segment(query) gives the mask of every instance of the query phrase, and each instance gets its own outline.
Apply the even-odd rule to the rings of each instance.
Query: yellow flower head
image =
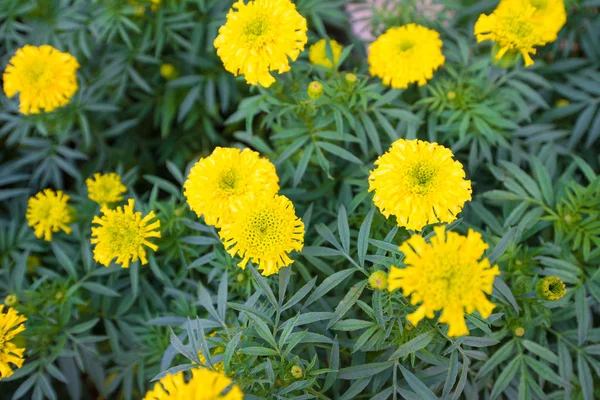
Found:
[[[190,207],[199,217],[203,215],[207,224],[218,226],[231,220],[232,207],[239,199],[250,193],[259,193],[274,194],[279,191],[278,177],[274,166],[269,160],[260,157],[259,153],[249,149],[225,148],[217,147],[209,157],[200,159],[190,170],[188,178],[184,184],[184,194]]]
[[[95,173],[92,178],[85,179],[88,191],[88,197],[92,200],[102,205],[119,202],[123,200],[123,195],[127,190],[126,186],[123,185],[121,181],[121,177],[115,173],[101,174],[103,173]]]
[[[404,296],[409,297],[412,305],[420,304],[416,311],[407,316],[408,321],[416,326],[423,317],[433,318],[436,311],[443,310],[438,322],[449,324],[448,336],[461,336],[469,333],[464,318],[465,313],[471,313],[477,310],[483,318],[488,318],[495,306],[487,299],[485,293],[491,294],[495,276],[500,274],[497,266],[491,267],[488,258],[480,259],[488,246],[483,241],[480,234],[471,230],[464,236],[454,232],[445,232],[445,226],[434,227],[435,235],[428,244],[421,235],[413,235],[398,248],[405,254],[405,269],[392,267],[388,279],[388,290],[401,289]]]
[[[26,45],[17,50],[16,54],[11,58],[3,76],[4,86],[4,91],[10,99],[20,92],[20,111],[24,114],[37,114],[42,111],[49,112],[67,104],[78,88],[76,72],[79,67],[77,60],[70,53],[64,53],[48,45],[43,45],[39,47]]]
[[[376,167],[369,176],[369,191],[375,191],[374,203],[387,218],[391,215],[396,216],[398,225],[408,229],[419,230],[429,224],[440,222],[451,223],[462,209],[465,202],[471,199],[471,182],[466,180],[462,164],[454,160],[452,152],[443,146],[415,139],[411,140],[400,139],[393,143],[389,151],[382,155],[375,163]]]
[[[243,394],[238,385],[234,384],[231,379],[221,372],[217,372],[203,368],[191,369],[192,378],[186,381],[184,372],[167,375],[154,385],[153,389],[147,392],[143,400],[233,400],[243,400]]]
[[[101,217],[95,216],[92,223],[99,225],[92,227],[92,233],[91,244],[95,244],[94,253],[94,259],[101,264],[107,266],[116,258],[116,263],[121,264],[123,268],[128,268],[130,263],[140,259],[142,264],[147,264],[145,245],[156,252],[158,247],[147,239],[153,237],[161,237],[159,220],[152,222],[156,217],[153,211],[142,218],[142,212],[134,212],[134,199],[128,199],[128,205],[119,206],[115,211],[103,206],[101,210],[103,214]]]
[[[269,87],[275,80],[269,71],[276,71],[281,74],[290,70],[289,59],[295,61],[307,42],[307,24],[305,19],[297,12],[295,4],[288,0],[250,0],[246,5],[243,0],[238,0],[229,11],[225,25],[221,26],[217,37],[213,43],[224,65],[225,69],[235,75],[243,74],[248,84]]]
[[[18,313],[14,308],[9,308],[4,312],[5,305],[0,305],[0,380],[9,377],[13,374],[13,364],[16,368],[20,368],[24,362],[24,358],[23,354],[26,348],[19,348],[12,340],[17,334],[25,330],[23,322],[27,319]]]
[[[71,208],[67,205],[70,197],[59,190],[45,189],[29,199],[26,215],[29,226],[34,228],[34,233],[37,238],[47,241],[51,241],[53,232],[55,233],[61,230],[70,235],[72,229],[67,226],[72,222],[73,217]]]
[[[369,72],[374,76],[380,77],[385,85],[395,88],[407,88],[410,83],[417,83],[422,86],[433,77],[434,71],[444,64],[445,58],[442,53],[442,40],[437,32],[419,25],[411,23],[400,27],[394,27],[389,29],[375,40],[370,46],[368,59],[369,65]]]
[[[327,55],[327,39],[321,39],[309,48],[309,61],[313,64],[322,66],[328,68],[332,68],[339,61],[342,50],[342,46],[336,41],[332,39],[329,40],[332,52],[334,62],[333,64]]]
[[[474,31],[478,42],[489,40],[494,41],[499,49],[495,56],[496,61],[508,54],[520,53],[523,57],[526,67],[534,64],[530,54],[536,54],[535,46],[542,46],[555,40],[559,31],[566,21],[566,13],[563,0],[502,0],[491,15],[481,14],[475,25]]]
[[[303,248],[304,228],[303,222],[296,216],[294,206],[289,199],[281,195],[268,195],[256,193],[237,201],[233,207],[234,211],[233,218],[224,224],[219,234],[224,243],[226,249],[232,257],[238,254],[244,259],[238,264],[243,270],[249,260],[258,265],[258,269],[266,276],[278,273],[280,268],[290,265],[293,261],[287,255],[292,251],[299,251]]]

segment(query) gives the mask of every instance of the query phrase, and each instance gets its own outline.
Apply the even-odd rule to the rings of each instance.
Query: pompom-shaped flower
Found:
[[[398,248],[405,254],[405,268],[392,267],[388,277],[388,289],[391,291],[400,287],[404,296],[410,296],[411,305],[419,305],[416,311],[406,316],[410,323],[416,326],[423,317],[433,318],[436,311],[443,310],[438,322],[449,324],[448,336],[461,336],[469,333],[464,318],[465,313],[471,313],[477,310],[483,318],[488,318],[495,305],[487,299],[485,293],[491,294],[495,276],[500,274],[497,266],[491,267],[488,258],[480,259],[488,246],[483,242],[479,233],[469,230],[467,237],[454,232],[445,232],[445,226],[434,227],[435,235],[428,244],[421,235],[413,235]]]
[[[70,53],[64,53],[48,45],[43,45],[39,47],[27,45],[17,50],[16,54],[11,58],[3,76],[3,82],[4,91],[10,99],[20,92],[20,111],[24,114],[37,114],[43,111],[50,112],[69,103],[70,99],[78,89],[78,85],[76,77],[76,72],[79,67],[77,60]]]
[[[47,241],[52,241],[52,234],[62,230],[67,234],[71,234],[71,229],[68,225],[73,221],[73,213],[71,208],[68,204],[69,196],[59,190],[45,189],[29,199],[26,215],[29,226],[34,228],[34,233],[37,238]]]
[[[440,222],[452,222],[461,210],[465,202],[471,199],[471,182],[465,179],[465,173],[460,162],[453,160],[453,153],[443,146],[415,139],[411,140],[400,139],[393,143],[389,151],[382,155],[375,163],[376,167],[369,176],[369,191],[375,191],[374,203],[386,217],[393,215],[397,218],[397,224],[408,229],[419,230],[429,224]]]
[[[234,384],[231,379],[221,372],[217,372],[203,368],[191,369],[191,378],[186,381],[184,372],[167,375],[154,385],[153,389],[147,392],[143,400],[243,400],[243,394],[238,385]]]
[[[424,84],[433,77],[433,72],[444,64],[445,58],[442,53],[442,42],[438,32],[413,23],[402,26],[390,28],[375,41],[371,44],[368,57],[369,71],[372,75],[381,78],[384,84],[393,88],[406,88],[411,83]]]
[[[334,62],[333,64],[327,55],[327,39],[321,39],[318,41],[309,48],[309,61],[313,64],[322,66],[328,68],[333,68],[334,64],[337,64],[340,58],[342,50],[342,46],[336,41],[332,39],[329,40],[330,45]]]
[[[296,215],[292,202],[284,196],[278,195],[269,195],[257,193],[237,201],[234,205],[234,214],[232,219],[224,224],[219,233],[227,251],[232,257],[238,254],[244,259],[238,264],[243,270],[249,260],[258,265],[258,269],[266,276],[278,273],[280,268],[287,266],[293,262],[288,255],[291,251],[299,251],[303,248],[304,232],[304,224]]]
[[[123,268],[128,268],[130,263],[141,259],[141,264],[147,264],[145,245],[156,252],[158,247],[147,239],[154,237],[160,238],[161,234],[159,230],[160,224],[159,220],[152,222],[156,217],[153,211],[142,218],[142,212],[134,212],[134,199],[129,199],[127,205],[118,207],[114,211],[104,206],[100,209],[103,214],[101,217],[95,216],[92,222],[98,226],[92,227],[92,234],[91,243],[96,245],[94,249],[94,259],[101,264],[108,267],[116,257],[116,263],[121,264]]]
[[[9,377],[13,374],[13,364],[16,368],[20,368],[24,362],[23,354],[26,348],[20,348],[12,341],[17,334],[25,330],[23,322],[27,319],[18,313],[14,308],[9,308],[4,312],[5,305],[0,305],[0,380]]]
[[[126,186],[122,184],[121,177],[117,174],[112,172],[107,174],[97,173],[93,174],[93,179],[91,178],[86,179],[86,183],[88,191],[88,197],[92,200],[102,205],[119,202],[123,200],[123,195],[127,190]]]
[[[217,147],[209,157],[200,159],[191,169],[188,178],[184,184],[184,194],[190,207],[199,217],[203,215],[207,224],[214,225],[218,227],[231,219],[232,207],[239,199],[250,193],[259,193],[274,194],[279,191],[278,178],[274,165],[268,160],[260,157],[259,153],[249,149],[225,148]]]
[[[474,30],[478,42],[493,40],[497,49],[494,57],[496,61],[500,60],[504,57],[512,58],[514,54],[522,54],[526,66],[532,66],[534,62],[530,55],[536,53],[535,47],[544,45],[555,40],[559,31],[566,21],[566,11],[562,0],[502,0],[492,14],[488,15],[482,14],[476,22]]]
[[[236,75],[243,74],[248,84],[255,85],[259,84],[267,88],[276,81],[269,72],[277,70],[280,75],[290,69],[289,60],[295,61],[307,42],[307,26],[305,18],[298,13],[294,4],[289,0],[250,0],[246,5],[243,0],[238,0],[232,7],[227,15],[227,22],[219,28],[219,33],[214,43],[218,55],[221,59],[226,70]]]

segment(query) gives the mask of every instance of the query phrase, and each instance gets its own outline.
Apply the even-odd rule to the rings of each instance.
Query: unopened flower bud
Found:
[[[299,379],[303,377],[304,375],[303,369],[298,365],[294,365],[291,369],[290,371],[292,376],[297,379]]]
[[[521,326],[516,326],[513,331],[515,335],[515,336],[520,337],[524,336],[525,332],[525,329]]]
[[[174,65],[169,63],[165,63],[161,65],[160,70],[160,75],[167,80],[171,80],[177,77],[178,74],[176,69]]]
[[[446,95],[447,99],[450,100],[454,100],[456,97],[456,92],[452,91],[448,91]]]
[[[548,276],[539,280],[536,285],[536,293],[539,298],[543,300],[552,301],[556,301],[562,299],[566,293],[566,287],[563,281],[559,278],[555,276]]]
[[[308,86],[307,92],[309,97],[312,99],[316,99],[320,98],[323,92],[323,87],[321,83],[316,81],[312,81]]]
[[[352,86],[353,85],[358,81],[358,77],[353,73],[346,73],[345,76],[345,82]]]
[[[9,295],[5,297],[4,303],[5,305],[10,307],[16,305],[18,302],[18,297],[15,295]]]
[[[386,290],[388,285],[387,279],[388,277],[387,273],[384,271],[379,270],[374,272],[369,276],[368,281],[369,284],[372,289],[377,290]]]

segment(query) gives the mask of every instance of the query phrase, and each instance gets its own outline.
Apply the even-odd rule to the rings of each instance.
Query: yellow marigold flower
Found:
[[[11,58],[3,76],[3,82],[4,91],[10,99],[20,92],[20,111],[24,114],[37,114],[43,111],[50,112],[69,103],[71,98],[78,89],[76,70],[80,67],[77,61],[70,53],[64,53],[48,45],[43,45],[39,47],[27,45],[17,50],[16,54]]]
[[[388,283],[388,274],[384,271],[379,270],[375,271],[369,276],[368,281],[370,288],[377,290],[383,290],[387,289]]]
[[[414,230],[419,230],[429,224],[440,222],[451,223],[462,209],[465,202],[471,199],[471,182],[466,180],[462,164],[454,160],[452,152],[443,146],[425,141],[400,139],[393,143],[389,151],[382,155],[375,163],[376,167],[369,176],[369,191],[375,191],[374,203],[387,218],[391,215],[396,216],[398,225]]]
[[[289,60],[295,61],[307,42],[307,24],[305,18],[298,13],[295,5],[289,0],[250,0],[246,5],[243,0],[238,0],[229,11],[225,25],[221,26],[217,37],[213,43],[224,65],[225,69],[235,75],[243,74],[248,84],[268,87],[276,81],[269,72],[277,70],[280,75],[290,69]]]
[[[372,75],[381,78],[384,84],[393,88],[407,88],[410,83],[417,83],[422,86],[433,77],[434,71],[444,64],[445,58],[442,53],[442,42],[438,32],[413,23],[398,27],[392,27],[379,37],[371,44],[368,57],[369,71]]]
[[[161,238],[161,234],[159,230],[160,224],[159,220],[152,222],[156,217],[153,211],[142,218],[142,212],[134,212],[134,199],[129,199],[127,205],[117,207],[116,211],[103,206],[101,210],[103,214],[100,218],[96,215],[91,223],[99,225],[92,227],[92,233],[91,244],[95,244],[94,253],[94,259],[101,264],[108,267],[116,257],[116,263],[121,264],[123,268],[128,268],[130,263],[140,259],[142,264],[147,264],[145,245],[155,252],[158,247],[147,239],[153,237]]]
[[[29,199],[26,215],[29,226],[34,228],[34,233],[37,238],[47,241],[51,241],[53,232],[55,233],[62,229],[66,234],[71,234],[71,228],[66,226],[72,222],[72,211],[68,204],[69,196],[59,190],[45,189]]]
[[[405,254],[405,269],[392,267],[388,279],[388,291],[401,288],[404,296],[410,296],[411,305],[420,305],[416,311],[407,316],[408,321],[416,326],[423,317],[433,318],[436,311],[443,310],[438,322],[449,324],[448,336],[461,336],[469,333],[464,318],[465,313],[471,313],[477,310],[483,318],[488,318],[495,306],[487,299],[485,293],[491,294],[495,276],[500,274],[497,266],[491,267],[488,258],[480,259],[488,246],[483,241],[480,234],[471,230],[464,236],[454,232],[445,232],[445,226],[434,227],[435,235],[428,244],[421,235],[413,235],[398,248]]]
[[[478,42],[489,40],[495,41],[498,49],[495,55],[495,60],[499,60],[506,56],[510,58],[511,55],[520,53],[523,57],[526,66],[533,65],[534,61],[529,54],[536,54],[535,47],[544,45],[555,40],[559,31],[566,21],[566,13],[563,0],[503,0],[491,15],[481,14],[475,25],[474,31]]]
[[[18,313],[14,308],[9,308],[4,312],[5,305],[0,305],[0,380],[9,377],[13,374],[13,368],[20,368],[24,362],[24,355],[25,348],[19,348],[12,340],[17,334],[25,330],[23,322],[27,319]]]
[[[336,41],[332,39],[328,39],[331,47],[334,62],[333,64],[327,55],[327,39],[321,39],[318,41],[309,48],[309,61],[313,64],[322,66],[328,68],[333,68],[335,63],[336,65],[339,60],[341,55],[342,50],[342,46]]]
[[[199,217],[203,215],[207,224],[218,226],[231,219],[232,208],[234,203],[249,193],[259,193],[274,194],[279,191],[278,177],[274,166],[269,160],[260,157],[259,153],[249,149],[225,148],[217,147],[209,157],[200,159],[191,169],[184,186],[184,194],[190,207]]]
[[[102,205],[119,202],[123,200],[123,195],[127,190],[126,186],[122,184],[121,177],[117,174],[112,172],[107,174],[97,173],[93,174],[93,179],[91,178],[86,179],[86,183],[88,191],[88,197],[92,200]]]
[[[217,399],[222,400],[243,400],[243,394],[238,385],[233,384],[232,380],[223,373],[203,368],[191,369],[191,379],[186,381],[184,372],[167,375],[154,385],[153,389],[147,392],[143,400],[189,400],[193,399],[200,400],[204,399],[209,400]]]
[[[249,260],[258,265],[258,269],[266,276],[278,273],[280,268],[290,265],[293,261],[287,255],[292,251],[299,251],[303,248],[304,228],[303,222],[296,216],[294,206],[289,199],[281,195],[267,195],[256,193],[237,201],[234,206],[234,214],[232,219],[223,225],[219,234],[224,243],[226,250],[232,257],[238,254],[244,259],[238,264],[243,270]]]

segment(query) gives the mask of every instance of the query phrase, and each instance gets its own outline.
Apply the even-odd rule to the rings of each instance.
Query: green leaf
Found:
[[[346,270],[340,271],[335,273],[324,280],[321,285],[319,285],[311,295],[304,304],[304,307],[307,307],[322,297],[330,291],[337,286],[341,284],[341,282],[351,275],[357,270],[352,268]]]
[[[498,377],[493,387],[491,395],[491,399],[496,399],[506,389],[517,372],[519,368],[521,362],[521,358],[522,357],[518,356],[511,361],[503,370],[501,374]]]
[[[344,205],[341,205],[339,209],[337,221],[339,235],[342,246],[346,253],[350,253],[350,232],[347,213]]]
[[[247,348],[243,348],[239,349],[239,352],[245,354],[249,355],[262,356],[278,356],[278,352],[272,349],[260,347],[245,347]]]
[[[112,289],[97,283],[89,282],[84,282],[82,285],[84,288],[92,292],[102,295],[112,297],[118,297],[122,296],[119,293]]]
[[[326,142],[317,142],[317,146],[327,151],[332,154],[337,156],[341,158],[356,164],[362,165],[364,163],[360,159],[348,151],[334,144]]]
[[[521,341],[521,342],[524,347],[532,353],[536,355],[545,360],[558,365],[558,356],[549,349],[538,344],[534,342],[525,339]]]
[[[435,334],[433,330],[422,334],[405,343],[392,354],[388,359],[391,360],[396,360],[405,357],[410,354],[414,353],[426,347],[432,340]]]
[[[261,292],[268,300],[272,304],[275,309],[279,308],[276,298],[271,289],[262,275],[258,273],[258,272],[254,267],[250,261],[247,266],[250,270],[255,279],[255,282]]]
[[[340,369],[337,379],[348,380],[353,380],[365,378],[378,374],[386,370],[394,365],[394,361],[385,361],[387,362],[382,362],[367,364],[358,365]]]
[[[327,326],[327,329],[329,329],[347,313],[356,302],[359,298],[368,281],[364,280],[354,285],[338,305],[335,310],[334,314]]]
[[[366,254],[367,254],[371,226],[375,210],[375,208],[371,208],[371,209],[365,218],[360,228],[357,242],[358,256],[360,266],[364,268]]]
[[[401,365],[398,365],[404,377],[408,384],[414,392],[418,395],[420,399],[429,400],[437,400],[437,398],[433,392],[422,382],[418,378],[405,368]]]

